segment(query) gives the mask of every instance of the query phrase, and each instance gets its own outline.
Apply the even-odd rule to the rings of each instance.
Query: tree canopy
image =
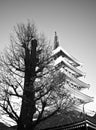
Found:
[[[64,74],[57,68],[59,67],[54,66],[54,58],[52,55],[52,47],[46,39],[44,35],[38,33],[38,32],[34,23],[29,22],[26,24],[18,24],[15,28],[14,26],[15,34],[11,36],[10,40],[11,44],[10,45],[2,55],[1,53],[0,60],[0,100],[1,114],[7,116],[16,122],[18,127],[17,128],[18,130],[22,129],[23,130],[28,130],[34,129],[37,124],[53,115],[58,111],[61,109],[66,109],[72,105],[72,100],[70,97],[70,95],[64,87],[65,78],[66,78]]]

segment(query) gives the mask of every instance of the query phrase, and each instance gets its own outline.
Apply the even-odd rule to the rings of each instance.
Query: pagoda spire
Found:
[[[54,51],[59,45],[59,43],[57,33],[55,31],[54,42]]]

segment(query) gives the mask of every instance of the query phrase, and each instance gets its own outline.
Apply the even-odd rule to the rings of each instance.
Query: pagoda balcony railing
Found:
[[[62,72],[66,75],[66,79],[67,78],[71,81],[72,81],[80,87],[83,88],[89,88],[90,86],[91,85],[87,84],[84,82],[76,78],[68,71],[63,68],[60,68]]]
[[[78,90],[75,89],[71,87],[71,84],[65,83],[64,86],[67,90],[71,93],[72,97],[75,97],[86,103],[91,102],[93,101],[93,97],[87,96],[89,95],[84,94]]]
[[[72,61],[75,67],[78,66],[82,66],[82,62],[81,64],[76,58],[72,56],[68,53],[61,47],[60,46],[58,47],[54,50],[53,51],[53,56],[61,52],[63,57],[67,57],[68,59]]]
[[[77,73],[73,75],[80,76],[85,76],[85,73],[73,66],[69,63],[68,62],[64,57],[61,56],[55,60],[55,65],[61,64],[60,63],[69,68],[74,72]]]

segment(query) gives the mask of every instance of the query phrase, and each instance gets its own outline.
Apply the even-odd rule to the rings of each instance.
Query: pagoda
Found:
[[[75,101],[74,107],[76,110],[84,112],[84,106],[85,104],[93,101],[93,97],[91,97],[83,93],[82,90],[90,87],[90,85],[86,83],[81,80],[80,81],[80,77],[84,77],[85,75],[85,73],[81,71],[81,70],[77,68],[83,65],[81,64],[83,63],[81,63],[75,58],[68,53],[61,47],[59,45],[58,37],[56,33],[55,31],[54,44],[53,56],[55,60],[55,66],[58,67],[59,67],[59,69],[63,72],[66,77],[65,84],[64,82],[64,87],[68,90],[72,97]]]

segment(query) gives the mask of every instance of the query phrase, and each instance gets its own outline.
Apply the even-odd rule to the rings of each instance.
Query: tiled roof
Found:
[[[84,121],[85,120],[87,120],[94,123],[95,125],[96,123],[96,119],[92,117],[88,116],[76,111],[72,112],[73,111],[69,112],[65,113],[66,112],[61,111],[63,112],[58,113],[52,117],[47,119],[44,121],[43,121],[37,125],[36,130],[42,130],[46,129],[44,130],[52,128],[50,129],[52,129],[68,125],[73,124]]]

